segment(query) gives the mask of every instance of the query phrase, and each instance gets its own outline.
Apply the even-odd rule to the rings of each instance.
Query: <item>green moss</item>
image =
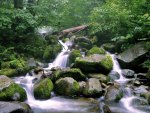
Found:
[[[75,93],[79,91],[80,87],[79,83],[76,81],[74,81],[73,84],[73,92]]]
[[[47,79],[44,79],[40,81],[34,85],[34,94],[35,98],[40,99],[46,99],[50,98],[51,94],[51,90],[52,91],[54,86],[53,85],[52,81],[50,79],[46,78]]]
[[[105,54],[107,52],[102,48],[101,48],[94,46],[96,47],[91,48],[87,53],[87,55],[98,54]]]
[[[1,91],[0,92],[0,100],[3,101],[9,101],[13,100],[13,97],[15,93],[19,93],[20,97],[18,100],[19,101],[24,101],[28,98],[27,97],[25,90],[18,85],[18,84],[13,83],[8,87],[6,88]]]
[[[4,69],[0,70],[0,75],[5,75],[9,77],[13,77],[17,75],[18,75],[18,73],[16,69]]]
[[[100,65],[106,69],[107,71],[108,69],[108,71],[112,69],[113,65],[113,63],[112,59],[110,55],[106,55],[106,58],[101,61]]]
[[[69,58],[69,62],[70,64],[75,62],[75,59],[78,57],[82,57],[82,56],[79,50],[74,50],[72,51],[71,52]]]

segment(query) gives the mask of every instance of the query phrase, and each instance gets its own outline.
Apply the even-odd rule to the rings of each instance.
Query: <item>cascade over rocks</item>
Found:
[[[102,95],[102,88],[99,80],[95,78],[91,78],[87,80],[89,81],[86,82],[86,85],[83,91],[83,95],[93,97],[98,97]]]
[[[89,73],[95,73],[99,72],[104,74],[108,74],[111,70],[113,66],[113,64],[111,56],[107,54],[106,55],[102,54],[101,55],[99,54],[92,54],[94,55],[87,56],[83,58],[77,58],[75,61],[75,63],[73,67],[79,68],[80,69],[84,72]]]
[[[28,104],[19,102],[8,102],[0,101],[0,113],[33,113],[31,109]]]
[[[44,78],[46,79],[43,79],[38,82],[34,84],[34,97],[37,99],[46,99],[50,98],[51,94],[51,90],[52,91],[54,86],[53,85],[52,81],[48,78]]]
[[[55,89],[56,93],[60,94],[61,95],[70,96],[74,96],[78,94],[80,89],[79,83],[77,81],[70,77],[64,77],[66,78],[61,78],[56,81],[55,85]]]
[[[12,80],[6,76],[5,75],[1,75],[0,78],[0,100],[3,101],[25,101],[27,98],[26,92],[25,91],[22,87],[17,84]]]
[[[146,58],[147,53],[148,55],[148,50],[146,49],[145,44],[144,42],[141,42],[137,44],[123,52],[119,54],[117,60],[118,58],[119,64],[120,64],[122,68],[133,69],[135,69],[136,70],[138,66],[142,63],[143,63]]]

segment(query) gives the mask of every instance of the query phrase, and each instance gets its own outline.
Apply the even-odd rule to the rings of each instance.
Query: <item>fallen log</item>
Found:
[[[59,33],[59,38],[60,38],[70,33],[74,33],[79,31],[87,29],[88,25],[81,25],[83,26],[79,26],[67,29],[64,30]]]

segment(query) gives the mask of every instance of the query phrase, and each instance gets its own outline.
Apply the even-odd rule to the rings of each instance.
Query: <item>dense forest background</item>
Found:
[[[14,68],[18,69],[25,66],[25,60],[29,57],[33,57],[37,59],[49,61],[50,55],[54,58],[61,47],[56,45],[57,41],[53,39],[57,37],[51,36],[44,40],[37,34],[37,29],[44,26],[49,26],[53,28],[54,32],[58,32],[64,29],[71,28],[76,26],[85,25],[89,25],[86,35],[92,40],[95,45],[99,46],[105,42],[117,43],[123,41],[126,43],[122,43],[119,48],[121,50],[117,51],[120,52],[130,47],[134,44],[140,41],[146,41],[150,40],[150,4],[149,0],[0,0],[0,69]],[[144,62],[143,66],[150,67],[150,61],[149,59]],[[147,43],[146,47],[150,48],[150,43]]]

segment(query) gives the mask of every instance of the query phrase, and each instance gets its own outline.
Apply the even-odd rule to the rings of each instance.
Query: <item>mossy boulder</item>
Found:
[[[104,43],[102,46],[105,50],[110,52],[113,53],[115,52],[115,44],[113,43]]]
[[[70,96],[74,96],[78,94],[80,89],[79,83],[77,81],[70,77],[66,77],[64,78],[60,78],[60,79],[56,81],[55,85],[55,89],[56,93],[60,94],[61,95]]]
[[[22,87],[17,84],[12,80],[6,76],[2,75],[0,77],[0,100],[3,101],[15,101],[13,100],[17,101],[15,100],[20,101],[25,101],[27,98],[26,92],[25,91]]]
[[[37,99],[46,99],[50,98],[51,94],[51,90],[52,91],[54,86],[53,85],[52,81],[48,78],[44,78],[46,79],[43,79],[38,82],[34,85],[34,97]]]
[[[87,75],[89,76],[87,77],[91,78],[95,78],[99,80],[101,81],[99,82],[106,83],[110,81],[110,77],[106,75],[98,73],[92,73]]]
[[[51,76],[50,75],[50,80],[51,78],[53,82],[54,80],[54,82],[60,78],[65,77],[70,77],[78,81],[80,81],[85,80],[86,76],[82,73],[80,69],[76,68],[73,68],[69,69],[71,68],[67,68],[65,69],[59,69],[53,72]]]
[[[0,101],[0,113],[33,113],[33,112],[28,104],[21,102],[8,102]]]
[[[5,75],[9,77],[14,77],[18,75],[18,73],[17,69],[3,69],[1,70],[0,71],[0,75]]]
[[[94,54],[83,58],[77,58],[75,61],[74,67],[81,69],[83,72],[90,73],[97,73],[97,72],[99,73],[108,74],[111,70],[113,66],[113,62],[111,57],[112,56],[108,55],[100,54],[102,55],[98,54]]]
[[[92,48],[87,52],[87,54],[88,56],[94,54],[105,54],[107,52],[102,48],[100,48],[96,46]]]
[[[69,56],[69,64],[70,64],[74,63],[76,58],[78,57],[82,57],[81,52],[78,50],[75,50],[71,51],[71,52]]]
[[[100,97],[98,96],[102,95],[102,88],[99,80],[95,78],[90,78],[86,83],[86,85],[83,91],[83,95],[93,97]]]

